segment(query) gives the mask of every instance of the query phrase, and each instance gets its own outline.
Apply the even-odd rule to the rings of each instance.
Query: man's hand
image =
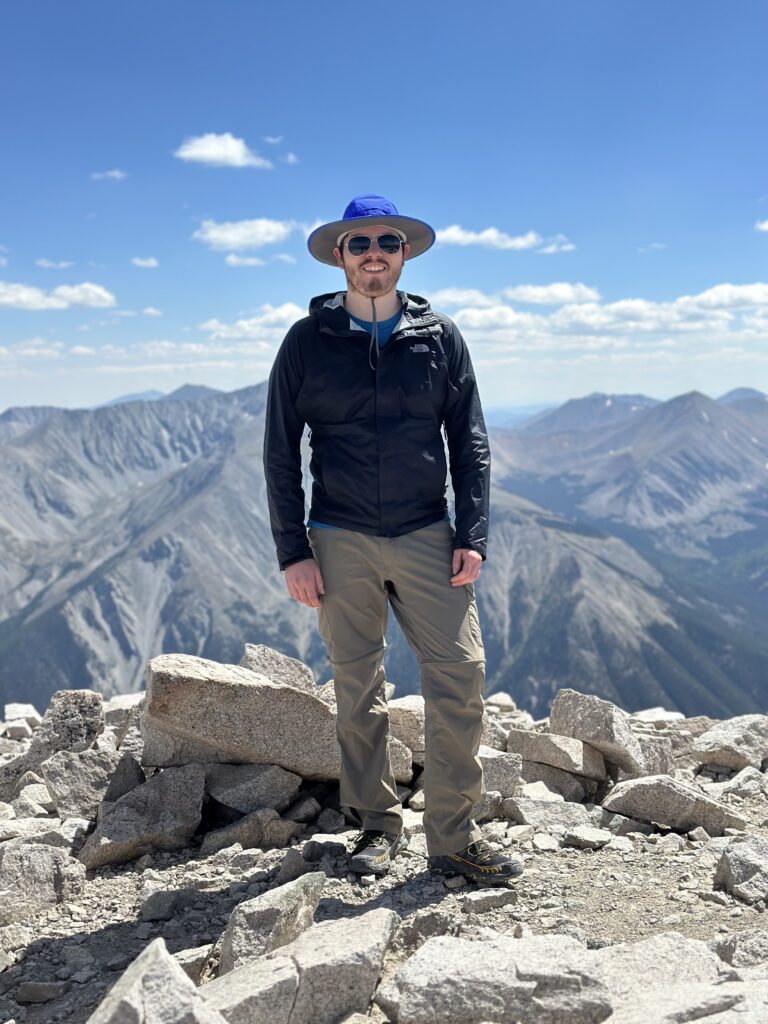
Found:
[[[286,586],[291,597],[301,603],[314,608],[319,607],[318,593],[324,594],[324,583],[318,566],[314,558],[310,558],[292,564],[285,569]]]
[[[452,564],[452,573],[451,582],[452,586],[458,586],[473,582],[478,578],[483,556],[471,549],[460,548],[453,551]]]

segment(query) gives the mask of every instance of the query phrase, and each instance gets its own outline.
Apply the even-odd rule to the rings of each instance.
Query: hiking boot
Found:
[[[352,872],[362,874],[384,874],[388,872],[391,861],[400,850],[409,844],[402,831],[398,834],[377,830],[363,830],[358,836],[349,855],[348,869]]]
[[[460,852],[444,855],[435,855],[428,858],[429,867],[433,870],[449,876],[462,875],[468,880],[482,883],[486,885],[502,884],[522,873],[525,866],[520,858],[510,858],[493,850],[485,840],[481,839],[470,844]]]

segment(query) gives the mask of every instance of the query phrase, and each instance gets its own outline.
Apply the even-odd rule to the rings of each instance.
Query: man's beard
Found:
[[[362,268],[357,269],[353,279],[351,279],[347,267],[344,268],[348,286],[367,297],[376,297],[390,291],[396,286],[402,272],[403,266],[391,267],[380,275],[367,275]]]

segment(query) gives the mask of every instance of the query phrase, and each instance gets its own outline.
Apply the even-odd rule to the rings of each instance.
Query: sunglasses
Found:
[[[360,256],[369,251],[374,241],[376,241],[381,251],[387,254],[396,254],[400,249],[402,244],[402,240],[398,235],[386,233],[381,235],[374,239],[365,235],[354,235],[342,242],[342,246],[346,245],[349,254],[355,257]]]

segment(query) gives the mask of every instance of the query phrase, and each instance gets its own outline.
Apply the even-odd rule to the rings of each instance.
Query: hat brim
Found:
[[[435,242],[435,231],[430,225],[420,220],[400,215],[372,215],[374,216],[344,219],[320,226],[308,236],[307,245],[312,256],[321,262],[333,266],[337,266],[333,251],[337,246],[337,240],[340,234],[373,225],[387,225],[402,231],[406,236],[410,249],[409,260],[427,251]]]

